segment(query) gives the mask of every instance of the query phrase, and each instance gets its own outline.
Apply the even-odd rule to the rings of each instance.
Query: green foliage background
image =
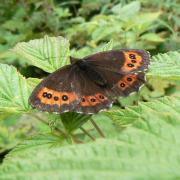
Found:
[[[19,1],[9,0],[0,3],[0,126],[0,179],[105,179],[179,179],[180,155],[180,75],[180,2],[173,0],[136,1],[128,0],[78,0],[60,1],[44,0]],[[96,52],[114,49],[115,48],[136,48],[149,50],[152,56],[150,68],[146,75],[147,82],[141,91],[126,98],[119,97],[117,101],[109,111],[90,116],[73,113],[67,113],[59,115],[38,112],[30,107],[28,103],[29,96],[35,86],[39,83],[41,79],[57,69],[69,63],[69,56],[82,57]],[[92,118],[100,126],[104,133],[106,138],[101,138],[91,123]],[[92,140],[86,133],[91,134],[96,140]],[[83,132],[85,128],[87,133]]]

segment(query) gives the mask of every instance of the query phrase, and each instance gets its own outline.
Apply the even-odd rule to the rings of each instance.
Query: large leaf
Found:
[[[180,158],[179,150],[180,146],[180,121],[179,117],[180,109],[180,98],[175,98],[169,97],[167,98],[162,98],[161,100],[149,103],[142,103],[139,108],[131,108],[125,111],[124,115],[130,117],[134,120],[134,124],[123,131],[121,133],[117,138],[111,139],[100,139],[97,141],[92,143],[79,145],[72,145],[53,147],[51,143],[42,144],[35,147],[30,140],[21,145],[7,156],[0,168],[0,179],[178,179],[180,176],[179,170],[180,166],[179,158]],[[122,114],[119,118],[124,118]]]
[[[140,2],[138,1],[134,1],[122,7],[122,4],[121,3],[117,5],[112,8],[112,12],[118,15],[122,20],[130,18],[136,15],[140,10]]]
[[[159,34],[151,33],[147,33],[141,36],[142,41],[143,40],[153,42],[155,43],[162,42],[165,40],[158,35]]]
[[[21,113],[15,114],[8,114],[2,113],[4,114],[0,114],[0,154],[6,151],[12,149],[25,139],[26,139],[30,137],[39,133],[50,133],[51,131],[51,129],[45,124],[44,124],[31,116],[30,114],[26,114],[22,115]],[[0,155],[0,162],[1,160],[2,156]]]
[[[153,118],[153,120],[155,115],[156,119],[158,117],[164,120],[171,120],[171,118],[175,120],[175,121],[178,120],[180,121],[180,97],[167,97],[163,98],[157,99],[151,102],[145,102],[147,103],[141,102],[140,103],[139,101],[138,106],[132,106],[128,107],[124,110],[120,109],[115,107],[104,113],[107,115],[118,125],[122,127],[132,124],[137,122],[142,121],[149,118],[149,120]]]
[[[151,61],[150,70],[148,74],[146,75],[150,76],[161,77],[168,79],[173,79],[180,80],[180,52],[176,51],[172,52],[170,52],[162,54],[159,54],[155,56],[154,55]]]
[[[32,40],[28,42],[22,42],[17,44],[13,49],[14,52],[20,56],[25,58],[29,64],[36,66],[42,69],[47,72],[52,72],[65,65],[69,63],[69,41],[61,36],[57,37],[50,37],[46,36],[42,39],[38,39]]]
[[[28,100],[30,93],[28,89],[28,87],[26,79],[12,66],[7,65],[3,64],[0,64],[0,111],[5,112],[15,112],[22,111],[27,112],[30,108],[30,106],[28,104]]]
[[[17,145],[18,141],[18,138],[21,137],[23,129],[22,131],[22,127],[21,130],[20,130],[14,126],[16,124],[17,120],[20,116],[19,114],[11,115],[5,114],[7,115],[1,114],[0,115],[0,154],[9,149],[10,149],[16,145]],[[0,162],[1,160],[1,155],[0,157]],[[8,132],[11,130],[11,133]]]

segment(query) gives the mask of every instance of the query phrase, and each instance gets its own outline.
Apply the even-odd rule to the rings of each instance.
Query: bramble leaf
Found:
[[[52,72],[65,65],[69,63],[69,41],[61,36],[57,37],[50,37],[46,36],[42,39],[38,39],[32,40],[28,42],[22,42],[17,44],[13,49],[14,52],[20,56],[25,58],[26,61],[30,64],[40,68],[47,72]]]
[[[150,69],[148,73],[146,74],[149,76],[166,78],[167,79],[180,80],[180,52],[178,51],[173,51],[171,52],[166,53],[162,54],[159,54],[155,56],[153,56],[151,61],[150,64]]]
[[[9,112],[7,113],[14,112],[27,112],[30,108],[29,104],[28,103],[28,99],[30,94],[27,83],[26,79],[12,66],[7,65],[3,64],[0,64],[0,108],[0,112]]]
[[[137,14],[140,10],[140,6],[141,6],[139,1],[134,1],[122,7],[122,4],[121,3],[113,7],[112,10],[113,13],[118,15],[120,19],[125,20],[123,19],[128,19],[136,15],[137,15]],[[133,12],[132,10],[133,8]]]
[[[32,178],[41,179],[62,179],[73,179],[71,178],[80,179],[144,179],[145,176],[148,179],[175,179],[180,176],[179,168],[180,168],[179,156],[180,138],[180,118],[179,120],[180,99],[175,97],[167,97],[147,103],[141,103],[138,107],[134,107],[124,110],[122,114],[119,113],[119,119],[126,118],[131,119],[132,117],[133,124],[125,129],[115,138],[104,139],[100,139],[94,142],[80,145],[52,146],[53,140],[52,143],[48,142],[48,144],[45,142],[34,147],[35,142],[27,141],[24,144],[20,145],[6,157],[0,168],[0,179],[34,179]]]

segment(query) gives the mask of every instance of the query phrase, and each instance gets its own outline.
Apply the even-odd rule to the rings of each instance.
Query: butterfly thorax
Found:
[[[79,60],[74,63],[84,75],[88,77],[89,79],[93,81],[98,85],[102,87],[106,87],[107,85],[107,81],[103,75],[96,71],[94,67],[92,67],[92,65],[86,61],[82,59],[83,60]]]

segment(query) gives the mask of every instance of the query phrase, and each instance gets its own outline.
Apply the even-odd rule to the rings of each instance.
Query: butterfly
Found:
[[[114,50],[101,52],[79,59],[74,58],[70,57],[71,64],[63,67],[54,72],[41,81],[33,91],[29,99],[29,103],[34,107],[42,111],[61,113],[68,112],[76,112],[86,114],[92,114],[110,108],[112,104],[116,97],[120,96],[124,97],[129,95],[131,93],[139,90],[139,89],[145,82],[145,72],[148,68],[150,57],[148,52],[143,50],[133,49],[122,49],[118,50]]]

